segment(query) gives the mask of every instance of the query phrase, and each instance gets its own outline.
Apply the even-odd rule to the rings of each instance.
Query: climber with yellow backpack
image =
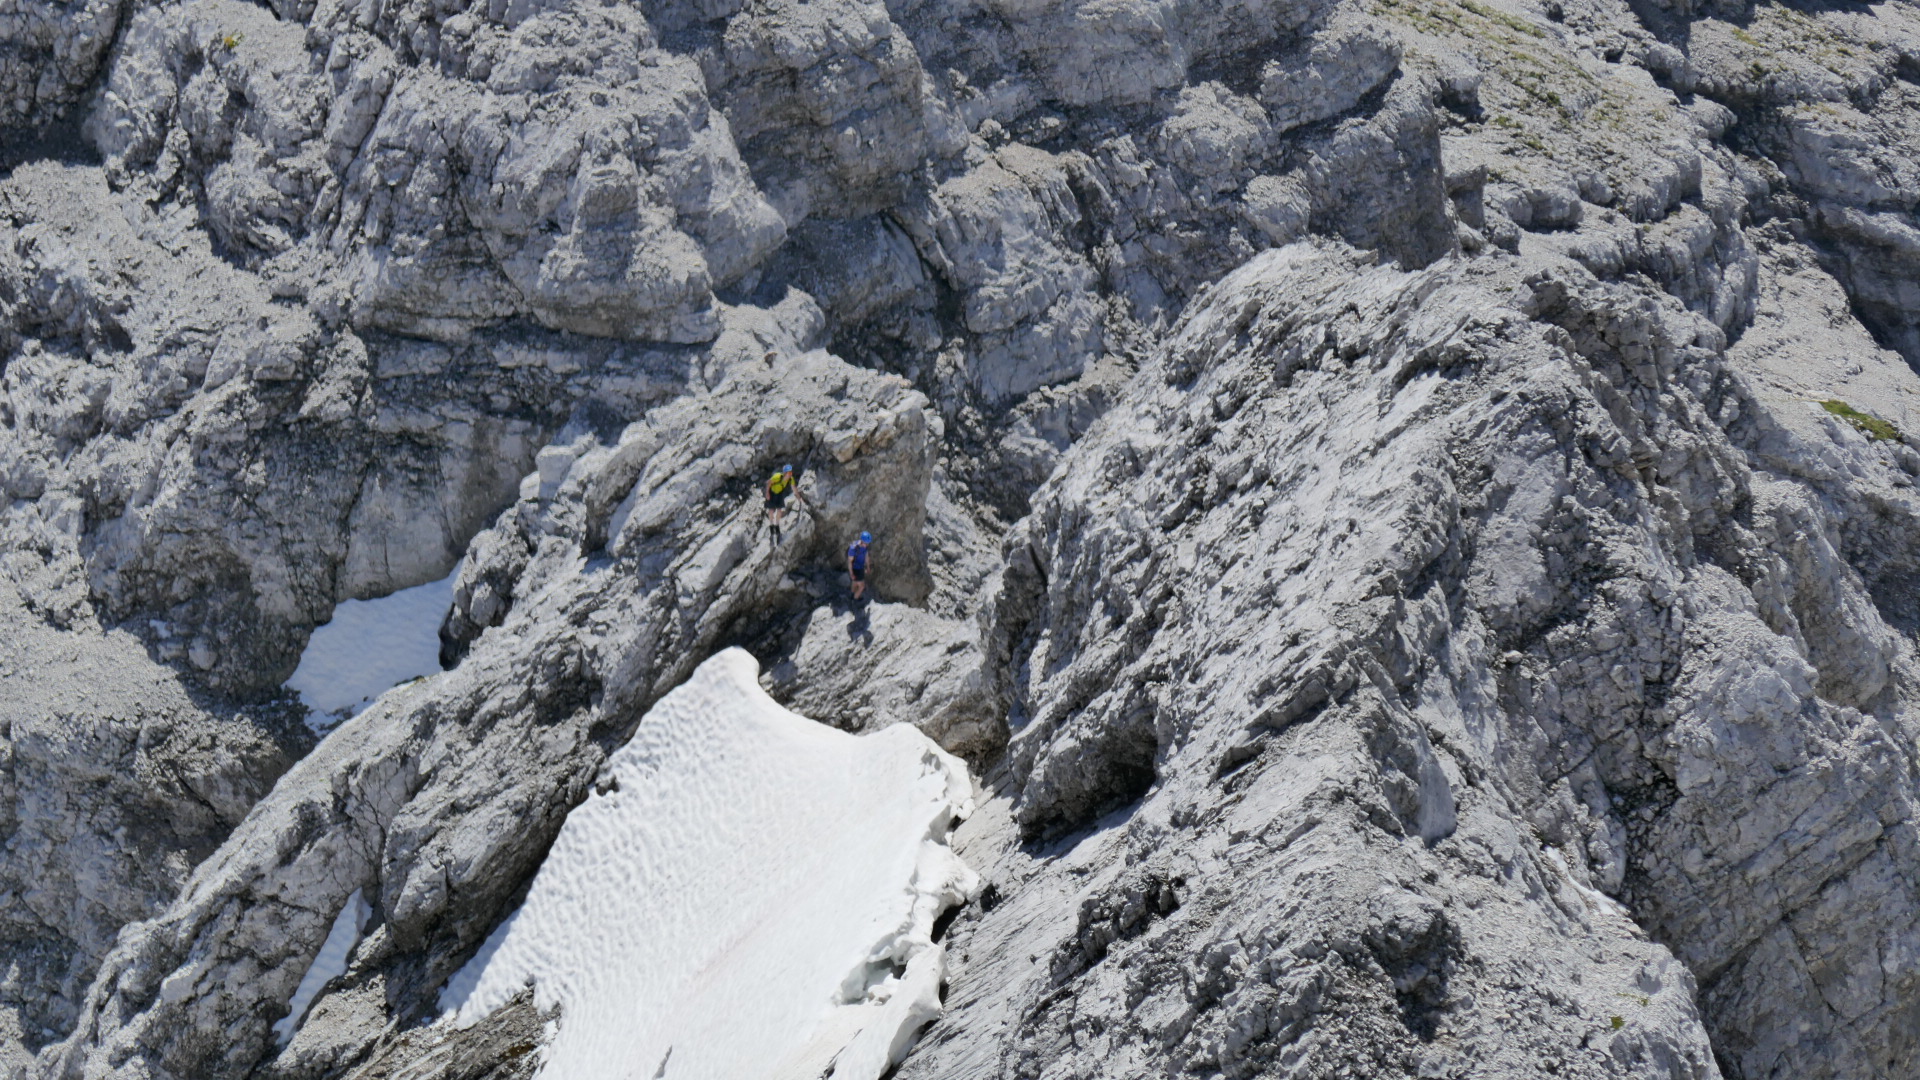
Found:
[[[781,543],[781,526],[785,512],[785,505],[789,497],[798,498],[797,481],[792,464],[788,464],[772,474],[765,485],[765,507],[773,544]]]

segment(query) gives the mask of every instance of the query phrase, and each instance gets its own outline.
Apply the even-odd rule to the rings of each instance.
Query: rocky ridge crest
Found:
[[[986,805],[957,838],[991,887],[950,926],[950,1006],[900,1076],[1363,1075],[1909,1076],[1918,1066],[1915,637],[1920,174],[1913,170],[1920,17],[1911,6],[1400,0],[1313,3],[595,3],[78,0],[0,8],[0,565],[6,569],[0,1068],[28,1077],[522,1076],[539,1023],[522,1005],[458,1038],[419,1027],[439,986],[511,907],[563,819],[649,704],[722,646],[754,649],[780,699],[840,727],[915,722],[981,770]],[[334,604],[441,578],[460,564],[442,675],[397,690],[315,746],[279,686]],[[270,1033],[339,907],[356,888],[374,903],[369,934],[286,1047]],[[770,546],[752,496],[766,470],[797,458],[812,511]],[[880,605],[853,612],[835,598],[839,546],[872,527]]]

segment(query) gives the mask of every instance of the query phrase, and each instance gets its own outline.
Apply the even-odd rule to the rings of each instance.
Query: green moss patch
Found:
[[[1537,38],[1546,37],[1544,31],[1526,21],[1472,0],[1458,0],[1459,6],[1474,14],[1526,35]]]
[[[1821,406],[1830,413],[1846,420],[1871,438],[1877,440],[1899,441],[1901,437],[1899,430],[1890,422],[1858,410],[1837,398],[1819,402]]]

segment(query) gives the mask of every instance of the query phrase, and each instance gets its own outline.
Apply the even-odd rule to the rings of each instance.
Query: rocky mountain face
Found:
[[[1920,7],[1587,0],[595,2],[591,0],[0,0],[0,1075],[24,1078],[508,1078],[533,1074],[544,1020],[524,999],[470,1029],[430,1026],[439,989],[518,902],[562,823],[653,703],[720,648],[746,646],[790,708],[851,731],[912,722],[975,766],[982,805],[955,841],[988,885],[947,924],[948,1007],[899,1066],[899,1077],[1915,1077],[1920,1063]],[[283,683],[331,610],[458,570],[437,676],[406,685],[317,741]],[[372,910],[364,938],[285,1043],[273,1031],[340,909],[357,890]],[[800,469],[803,505],[776,546],[760,518],[757,486],[782,462]],[[848,605],[841,551],[858,530],[875,532],[872,605]]]

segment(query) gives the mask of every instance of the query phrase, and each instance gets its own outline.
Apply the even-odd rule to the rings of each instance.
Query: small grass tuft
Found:
[[[1472,0],[1458,0],[1460,6],[1469,12],[1523,34],[1536,38],[1546,38],[1546,32],[1524,20]]]
[[[1625,1024],[1625,1019],[1621,1016],[1613,1014],[1610,1018],[1610,1023],[1612,1030],[1617,1031],[1621,1030]]]
[[[1891,422],[1860,411],[1837,398],[1818,402],[1828,412],[1847,421],[1874,440],[1900,441],[1901,433]]]

